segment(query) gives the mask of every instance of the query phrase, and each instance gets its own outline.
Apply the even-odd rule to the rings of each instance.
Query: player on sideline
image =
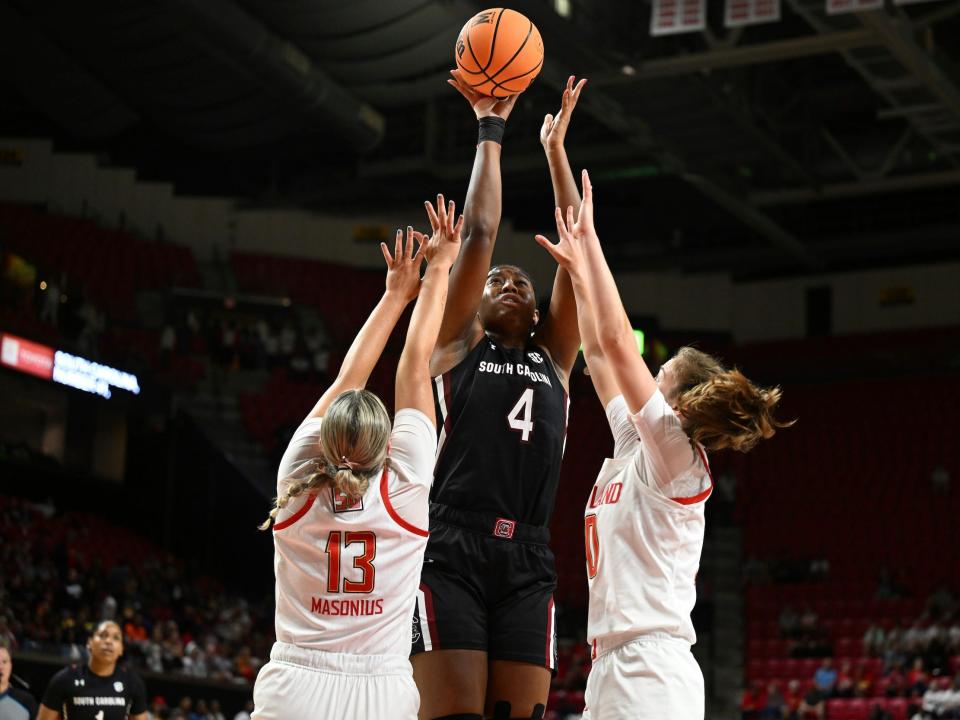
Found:
[[[112,621],[101,621],[87,642],[89,660],[86,665],[72,665],[55,674],[50,681],[42,698],[37,720],[59,720],[63,718],[72,720],[148,720],[145,688],[140,678],[131,672],[116,666],[123,653],[123,637],[119,625]]]
[[[685,347],[663,365],[655,379],[642,358],[593,225],[592,191],[587,171],[583,172],[583,201],[575,222],[573,207],[555,211],[559,242],[555,245],[541,235],[536,239],[571,274],[586,358],[594,384],[607,413],[615,441],[614,459],[605,460],[584,512],[589,598],[588,637],[595,661],[587,683],[585,719],[590,720],[659,720],[663,718],[704,719],[705,711],[703,675],[689,648],[696,640],[690,614],[696,600],[695,583],[704,536],[704,506],[713,486],[705,451],[730,448],[744,453],[785,425],[772,417],[781,390],[758,388],[737,370],[727,370],[707,354]]]
[[[479,122],[479,141],[464,208],[464,242],[450,279],[451,293],[431,363],[439,425],[439,446],[430,511],[430,534],[414,622],[412,661],[422,703],[421,719],[542,718],[556,660],[553,596],[557,578],[547,531],[560,474],[568,411],[567,382],[579,345],[573,292],[565,270],[557,269],[548,316],[540,324],[535,291],[528,273],[512,265],[490,265],[501,217],[500,140],[517,96],[498,101],[474,93],[453,70],[451,84],[468,100]]]
[[[278,498],[271,516],[274,531],[276,590],[276,641],[268,664],[260,671],[254,687],[255,719],[282,720],[416,718],[419,702],[409,659],[410,617],[427,539],[428,500],[436,449],[436,430],[428,363],[439,329],[446,298],[449,270],[459,251],[462,218],[454,224],[454,203],[447,206],[439,195],[436,211],[428,204],[433,236],[414,254],[414,238],[420,235],[408,228],[405,249],[398,230],[393,256],[381,245],[388,267],[385,293],[352,344],[338,376],[294,434],[278,471]],[[363,388],[406,304],[417,298],[396,374],[395,415],[392,431],[387,411],[378,397]],[[421,284],[419,268],[425,257],[429,263]]]

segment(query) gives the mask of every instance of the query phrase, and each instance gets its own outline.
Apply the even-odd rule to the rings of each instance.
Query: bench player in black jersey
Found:
[[[533,283],[527,273],[513,265],[490,266],[501,215],[500,140],[517,96],[498,101],[472,93],[454,70],[452,84],[470,103],[480,123],[480,137],[465,203],[462,250],[450,276],[450,293],[431,366],[437,410],[439,445],[431,499],[430,531],[413,628],[412,664],[421,696],[420,719],[542,718],[556,659],[553,597],[557,578],[547,531],[558,483],[566,433],[568,376],[577,355],[579,338],[572,288],[566,270],[557,270],[548,315],[540,322]],[[553,176],[570,169],[556,166],[548,148],[563,134],[579,89],[565,91],[563,111],[543,127],[542,138]]]
[[[60,671],[51,679],[43,696],[37,720],[148,720],[145,688],[140,678],[131,672],[116,666],[123,653],[122,629],[113,621],[103,621],[96,628],[87,645],[90,656],[87,664],[70,666]]]

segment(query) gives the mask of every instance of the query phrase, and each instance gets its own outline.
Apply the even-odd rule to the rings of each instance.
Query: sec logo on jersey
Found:
[[[118,681],[114,683],[114,688],[116,692],[123,692],[124,687],[122,682]]]
[[[528,358],[532,361],[539,364],[543,364],[543,357],[539,353],[535,352],[528,353]]]

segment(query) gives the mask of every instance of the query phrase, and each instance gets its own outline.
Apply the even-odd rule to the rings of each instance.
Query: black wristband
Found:
[[[487,141],[493,141],[501,145],[505,131],[505,119],[495,116],[487,116],[479,119],[479,135],[478,144]]]

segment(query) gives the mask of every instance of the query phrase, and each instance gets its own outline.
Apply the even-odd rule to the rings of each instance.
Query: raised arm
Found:
[[[584,242],[569,229],[568,224],[573,227],[573,208],[568,206],[569,217],[567,222],[558,206],[554,212],[559,241],[555,246],[544,235],[537,235],[536,240],[557,260],[559,268],[566,274],[576,301],[576,317],[583,340],[584,354],[596,392],[605,408],[613,398],[620,394],[619,387],[600,346],[596,331],[595,307],[590,298],[589,275],[586,268],[587,249]]]
[[[449,83],[469,102],[481,126],[481,135],[464,204],[463,241],[460,256],[455,263],[450,275],[450,292],[437,342],[437,351],[432,361],[435,373],[437,364],[443,365],[450,355],[472,345],[482,332],[476,315],[491,261],[501,217],[502,195],[500,166],[501,146],[498,137],[516,101],[516,95],[500,101],[476,93],[461,81],[459,71],[455,70]]]
[[[412,315],[397,370],[395,392],[395,409],[412,408],[422,412],[435,423],[435,416],[429,368],[429,361],[437,340],[446,303],[450,270],[460,250],[460,236],[464,221],[463,215],[455,223],[455,205],[452,201],[445,207],[443,196],[439,194],[435,211],[430,202],[426,205],[433,232],[424,249],[428,265]]]
[[[576,358],[581,336],[584,331],[574,290],[568,272],[562,266],[558,266],[551,295],[551,303],[544,321],[536,334],[537,341],[548,349],[562,377],[567,378]],[[579,211],[580,201],[579,192],[568,161],[564,143],[571,116],[586,81],[582,79],[574,85],[575,77],[570,75],[562,95],[561,109],[556,116],[546,114],[540,133],[540,139],[546,153],[556,205],[561,208],[573,207],[575,214]]]
[[[423,259],[423,247],[415,252],[414,241],[423,237],[408,226],[406,244],[404,248],[402,231],[398,229],[395,242],[394,255],[390,254],[386,244],[381,243],[381,249],[388,267],[385,292],[349,348],[336,379],[325,392],[309,414],[308,418],[323,417],[332,401],[343,391],[364,387],[405,307],[418,293],[420,284],[419,269]]]
[[[590,300],[594,307],[603,309],[595,315],[597,334],[601,350],[606,358],[618,387],[624,396],[631,414],[637,413],[657,391],[658,387],[638,348],[631,324],[622,303],[615,281],[604,256],[593,222],[593,193],[588,173],[585,169],[582,173],[583,199],[577,221],[573,223],[572,213],[567,212],[567,228],[580,237],[585,251],[587,284]]]

